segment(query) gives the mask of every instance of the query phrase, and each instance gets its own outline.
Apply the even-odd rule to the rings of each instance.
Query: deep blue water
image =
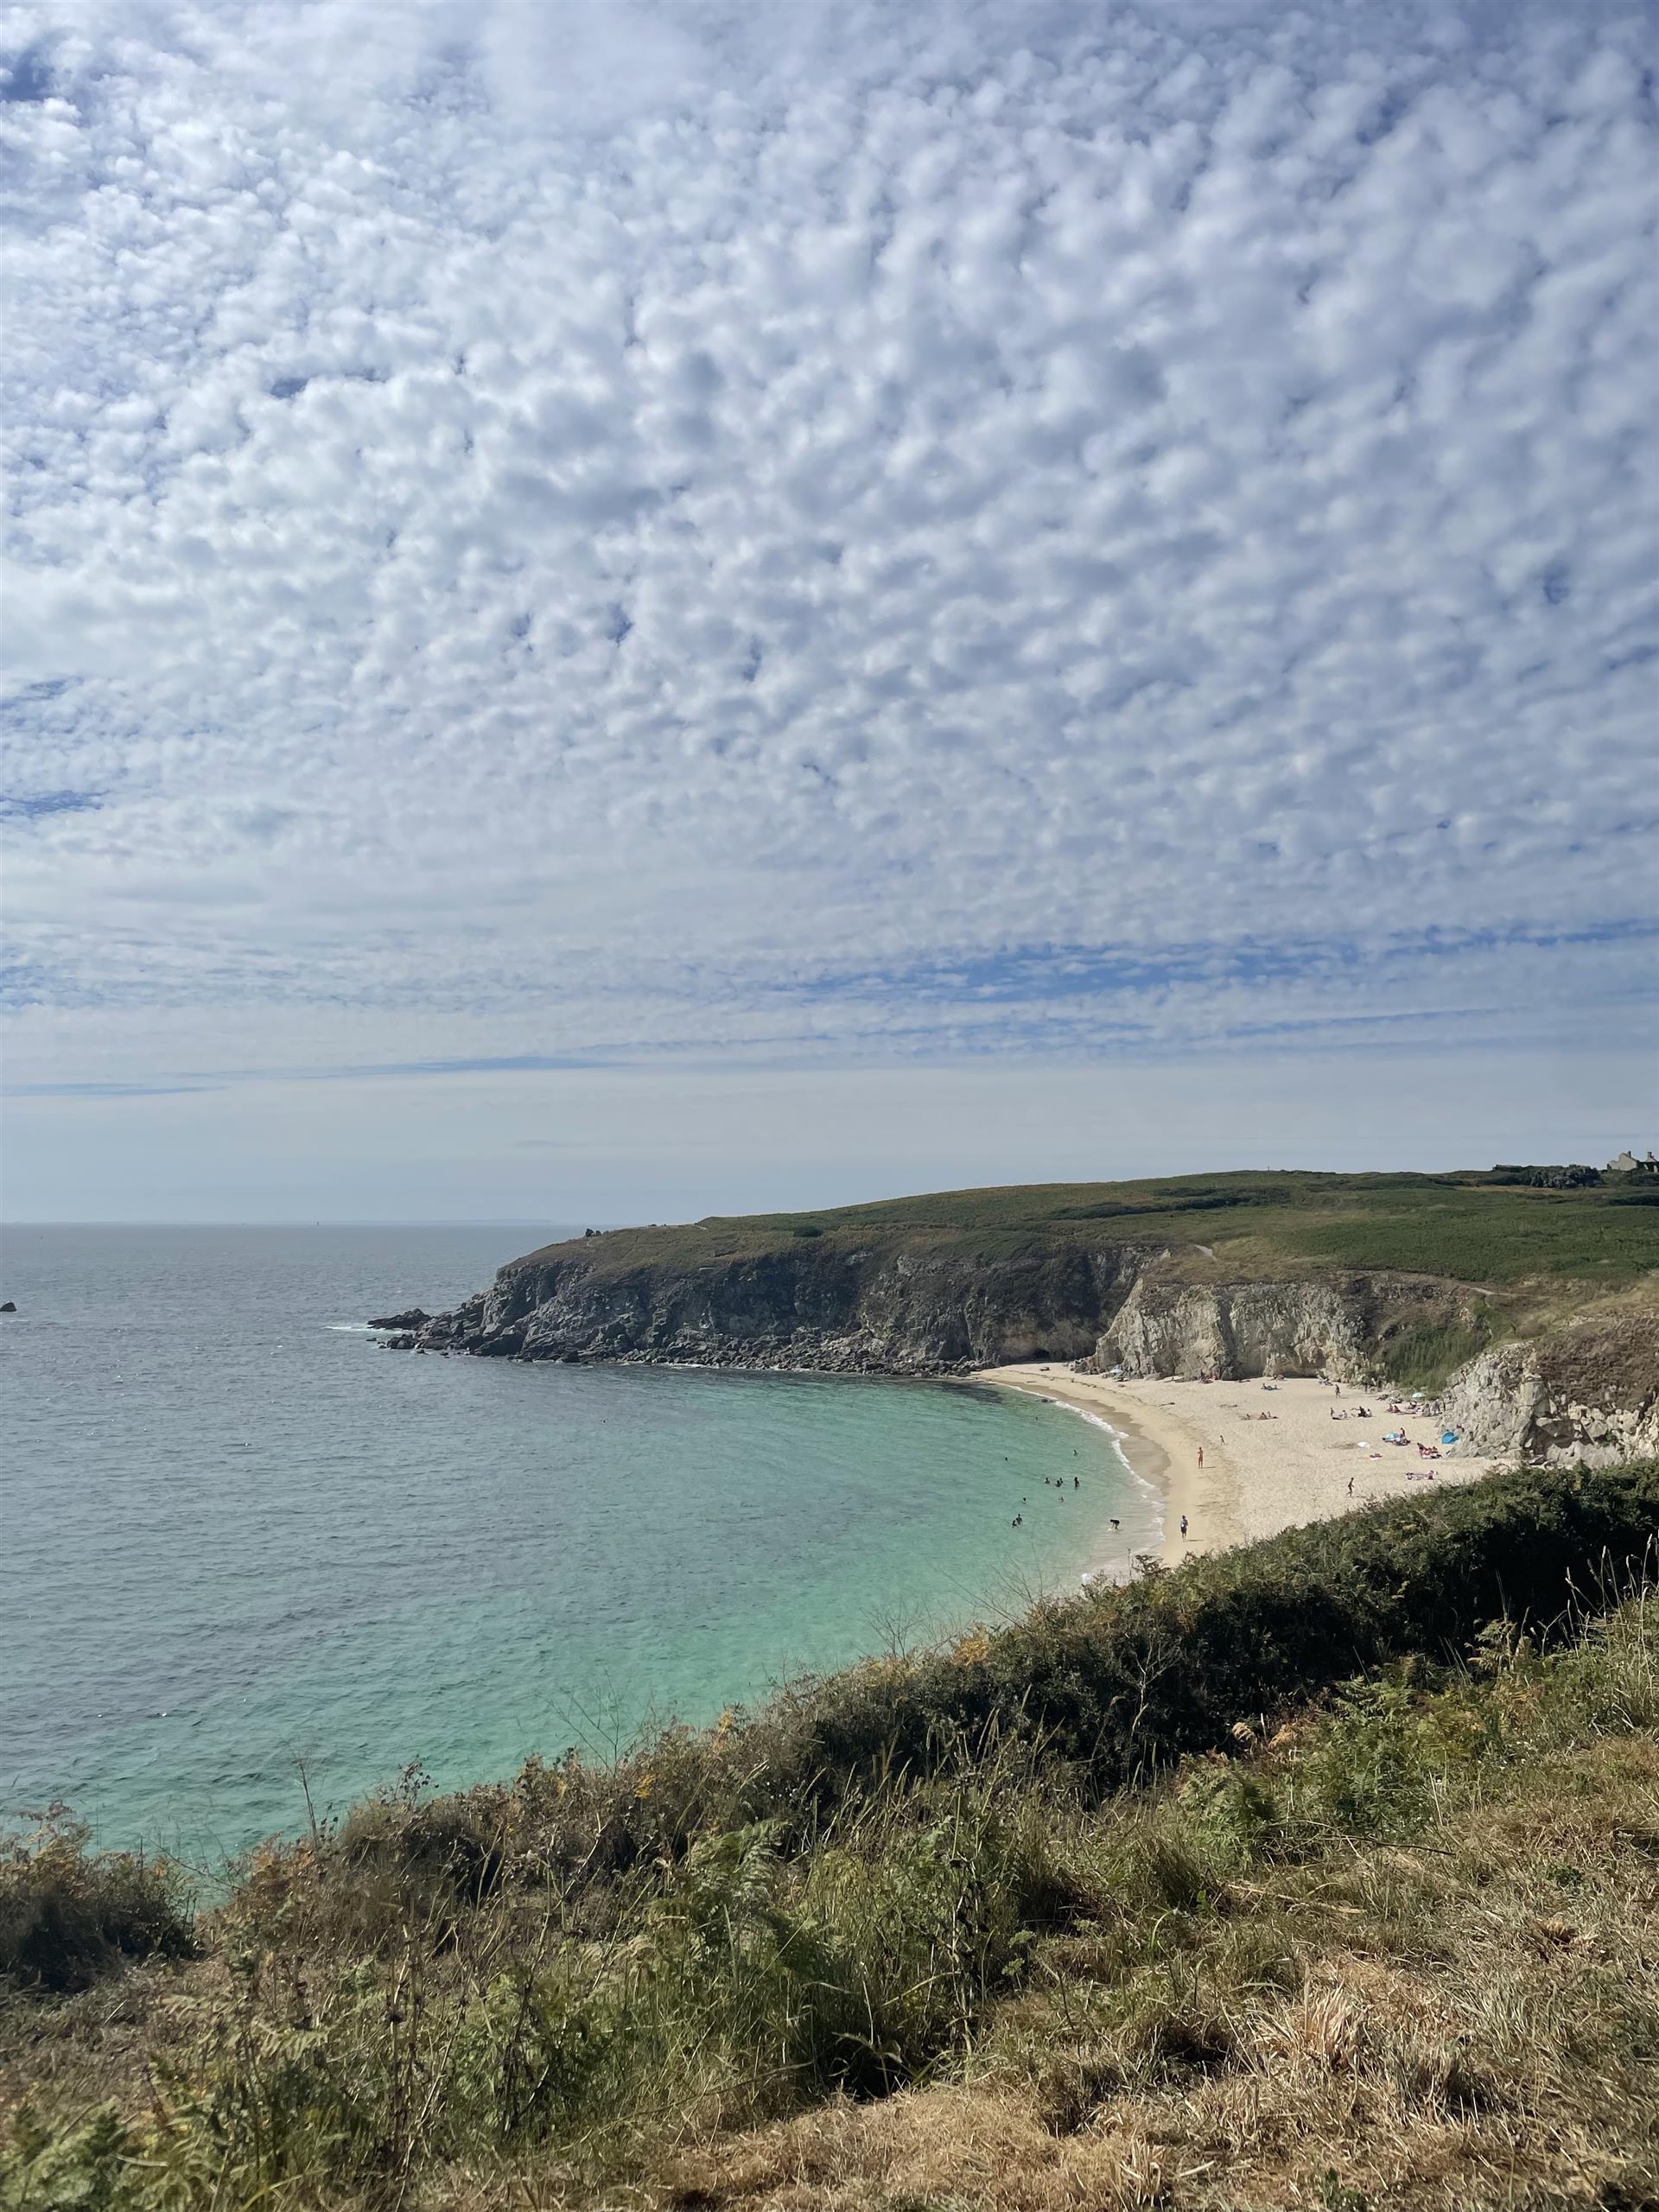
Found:
[[[1041,1401],[945,1384],[687,1370],[533,1366],[386,1353],[360,1330],[365,1317],[405,1304],[448,1305],[551,1232],[511,1229],[16,1228],[5,1232],[0,1283],[21,1310],[0,1319],[0,1541],[6,1615],[0,1719],[0,1808],[15,1814],[63,1798],[110,1844],[162,1843],[209,1862],[304,1821],[301,1764],[319,1812],[342,1805],[417,1758],[445,1786],[510,1772],[529,1751],[614,1748],[654,1719],[708,1719],[788,1674],[841,1664],[890,1640],[996,1616],[1107,1557],[1106,1516],[1123,1517],[1117,1554],[1155,1539],[1158,1511],[1098,1427]]]

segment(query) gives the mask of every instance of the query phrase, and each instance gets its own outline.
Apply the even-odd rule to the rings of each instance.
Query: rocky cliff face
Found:
[[[1572,1327],[1539,1343],[1507,1344],[1481,1354],[1457,1371],[1442,1395],[1446,1418],[1464,1434],[1466,1448],[1484,1455],[1564,1464],[1613,1465],[1659,1452],[1659,1319],[1636,1315]]]
[[[1230,1378],[1274,1374],[1328,1374],[1340,1380],[1368,1381],[1385,1371],[1389,1344],[1404,1327],[1467,1325],[1482,1307],[1478,1294],[1434,1278],[1390,1273],[1344,1274],[1318,1281],[1257,1281],[1195,1285],[1154,1268],[1142,1272],[1104,1331],[1087,1365],[1098,1373],[1119,1370],[1137,1378],[1211,1375]]]
[[[1166,1252],[1127,1245],[1071,1248],[998,1259],[949,1251],[858,1251],[808,1243],[800,1252],[679,1267],[662,1263],[619,1269],[594,1262],[582,1250],[538,1255],[505,1268],[490,1290],[394,1340],[401,1345],[531,1359],[625,1359],[933,1374],[1045,1357],[1141,1375],[1321,1372],[1359,1377],[1376,1367],[1379,1334],[1402,1309],[1445,1310],[1448,1287],[1420,1279],[1380,1276],[1196,1287],[1171,1276]]]
[[[1132,1376],[1331,1373],[1348,1380],[1367,1371],[1368,1348],[1358,1304],[1323,1284],[1268,1283],[1199,1287],[1159,1280],[1155,1275],[1138,1280],[1085,1363],[1096,1372],[1120,1370]]]
[[[1133,1278],[1133,1259],[1121,1252],[1070,1250],[995,1261],[920,1252],[881,1254],[808,1247],[800,1253],[677,1268],[662,1264],[614,1272],[575,1255],[512,1263],[489,1290],[398,1341],[429,1349],[548,1360],[626,1359],[916,1374],[950,1372],[1033,1357],[1078,1358],[1094,1349],[1103,1313],[1116,1309]]]
[[[578,1247],[533,1255],[503,1269],[492,1287],[452,1311],[402,1331],[389,1340],[395,1348],[567,1362],[606,1360],[936,1376],[1043,1357],[1136,1376],[1321,1373],[1363,1382],[1387,1376],[1390,1347],[1401,1332],[1427,1327],[1442,1341],[1487,1322],[1481,1294],[1436,1278],[1382,1273],[1333,1274],[1317,1280],[1204,1283],[1185,1279],[1168,1252],[1130,1244],[1039,1250],[998,1259],[946,1249],[860,1250],[809,1242],[800,1250],[697,1263],[607,1264]],[[1659,1320],[1637,1317],[1569,1330],[1543,1343],[1504,1344],[1465,1363],[1444,1392],[1447,1417],[1480,1454],[1607,1463],[1659,1450]]]

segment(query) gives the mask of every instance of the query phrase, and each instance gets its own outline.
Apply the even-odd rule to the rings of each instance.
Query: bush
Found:
[[[968,1663],[938,1656],[901,1671],[866,1669],[830,1679],[800,1700],[787,1726],[775,1714],[773,1763],[751,1796],[836,1797],[894,1771],[926,1772],[956,1745],[1012,1737],[1040,1744],[1046,1762],[1067,1764],[1096,1796],[1168,1767],[1189,1752],[1226,1746],[1235,1727],[1408,1653],[1456,1656],[1495,1618],[1547,1624],[1564,1616],[1577,1587],[1637,1562],[1659,1529],[1659,1461],[1611,1471],[1523,1471],[1316,1525],[1084,1599],[1045,1606],[989,1640],[985,1657]]]
[[[67,1993],[86,1986],[101,1973],[125,1959],[190,1956],[194,1950],[185,1877],[175,1863],[127,1853],[87,1853],[88,1831],[54,1806],[34,1832],[0,1837],[0,1974],[27,1989]]]

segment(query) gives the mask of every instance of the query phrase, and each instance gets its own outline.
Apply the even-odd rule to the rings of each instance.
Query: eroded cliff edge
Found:
[[[582,1245],[532,1255],[503,1268],[491,1288],[413,1333],[421,1348],[536,1360],[632,1360],[916,1375],[960,1373],[995,1363],[1040,1357],[1082,1359],[1097,1350],[1103,1318],[1121,1307],[1136,1277],[1136,1255],[1108,1248],[993,1257],[845,1248],[823,1243],[791,1252],[692,1262],[621,1266],[588,1259]]]
[[[1456,1338],[1484,1337],[1486,1301],[1478,1289],[1398,1272],[1338,1272],[1321,1281],[1192,1283],[1178,1255],[1160,1247],[1101,1243],[1053,1251],[995,1255],[804,1246],[798,1251],[675,1265],[661,1262],[618,1267],[579,1244],[531,1255],[504,1268],[489,1290],[392,1339],[396,1346],[531,1360],[658,1362],[913,1375],[945,1375],[1026,1360],[1063,1359],[1133,1376],[1320,1372],[1357,1382],[1385,1372],[1389,1348],[1425,1330]]]

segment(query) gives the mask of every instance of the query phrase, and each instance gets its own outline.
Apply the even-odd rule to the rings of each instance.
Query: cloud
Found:
[[[0,190],[16,215],[6,257],[8,916],[22,979],[9,1058],[20,1081],[164,1088],[177,1077],[663,1059],[767,1065],[1230,1051],[1253,1039],[1379,1051],[1403,1030],[1448,1052],[1650,1025],[1653,802],[1655,139],[1643,18],[1612,7],[988,6],[817,10],[80,4],[0,10]]]

